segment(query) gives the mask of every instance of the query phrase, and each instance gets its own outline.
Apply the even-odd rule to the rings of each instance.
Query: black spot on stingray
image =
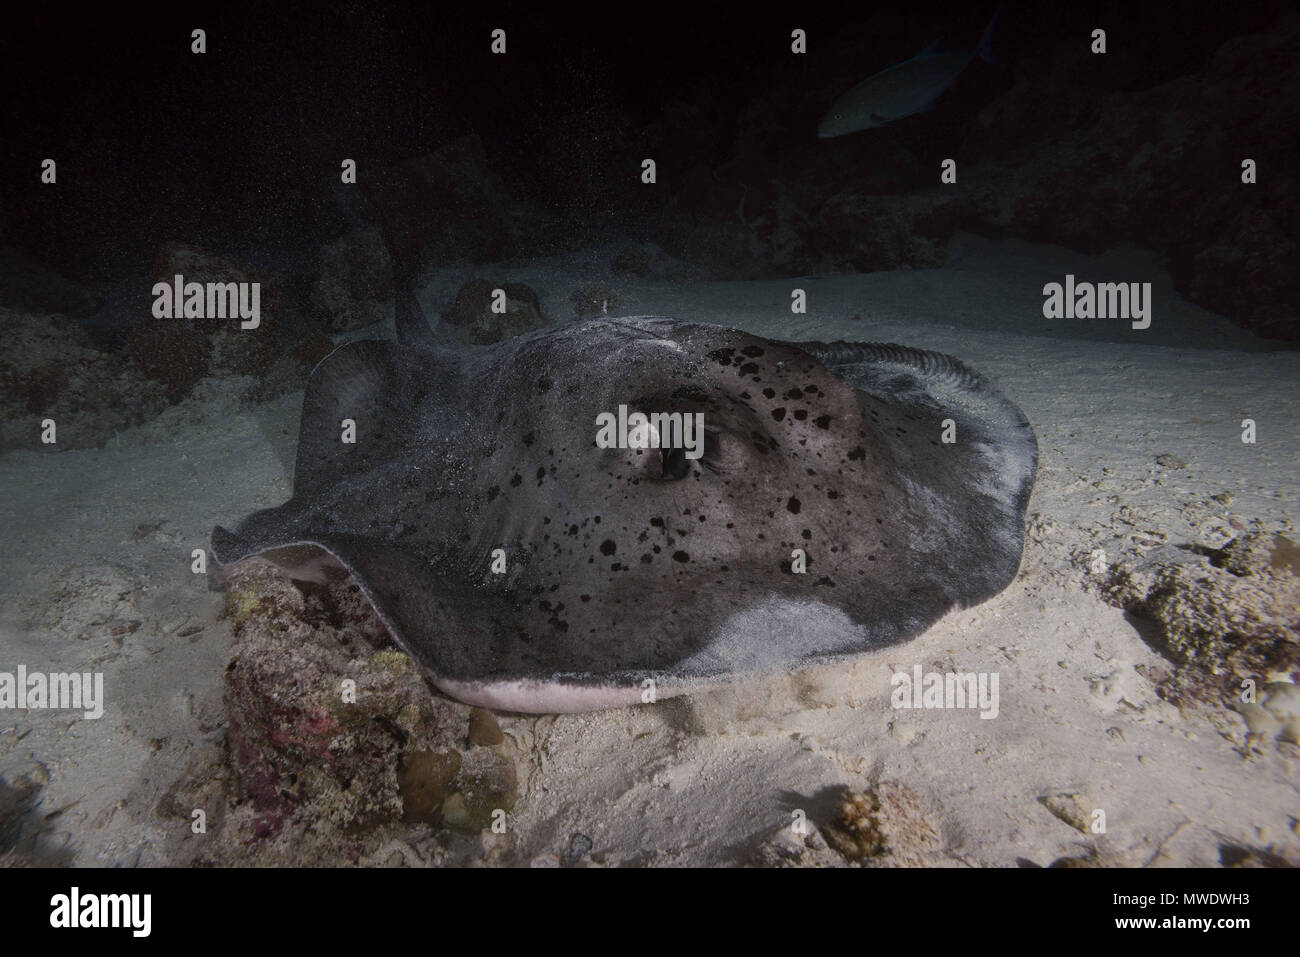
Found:
[[[752,375],[759,370],[759,366],[755,363],[745,363],[740,368],[738,374],[743,376]]]
[[[546,470],[545,466],[542,466],[537,469],[536,478],[540,481],[544,478],[546,474]]]
[[[801,535],[804,540],[810,540],[812,536],[811,530],[806,528],[802,530]]]
[[[828,429],[832,418],[828,415],[822,415],[814,420],[814,424],[821,429]]]
[[[650,564],[653,560],[653,555],[650,553],[645,553],[640,557],[640,561],[644,564]]]
[[[522,441],[525,446],[531,447],[535,440],[535,434],[531,431],[522,436]]]
[[[600,550],[605,556],[613,555],[616,550],[616,544],[612,539],[607,539],[601,543]]]
[[[798,514],[801,509],[801,502],[796,496],[790,496],[786,506],[788,511],[794,514]]]
[[[798,409],[794,411],[793,416],[797,421],[803,421],[807,419],[809,413],[804,409]]]
[[[772,410],[771,413],[773,419],[779,422],[785,418],[786,412],[785,407],[779,407]]]
[[[724,366],[731,364],[735,354],[735,350],[731,348],[719,348],[707,353],[707,357]]]
[[[851,461],[857,461],[865,459],[865,449],[859,445],[848,453],[848,459]]]
[[[664,522],[662,518],[656,517],[652,517],[650,520],[650,524],[655,527],[660,527],[661,529],[664,525]]]
[[[553,385],[553,381],[547,377],[543,377],[537,380],[536,385],[539,392],[547,392]]]
[[[492,502],[500,493],[499,487],[494,485],[489,488],[486,493],[487,501]]]
[[[769,399],[774,398],[776,394],[774,389],[770,388],[764,388],[762,393],[764,397]]]
[[[674,552],[672,556],[673,560],[682,563],[690,562],[690,557],[688,553],[681,550],[679,550]]]
[[[745,356],[752,358],[756,358],[764,355],[764,350],[760,347],[755,345],[751,345],[743,348],[741,351]]]
[[[827,498],[833,500],[839,498],[839,493],[834,490],[827,490]]]

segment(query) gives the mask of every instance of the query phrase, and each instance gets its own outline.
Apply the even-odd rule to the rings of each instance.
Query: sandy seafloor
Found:
[[[610,276],[602,252],[511,267],[450,269],[427,282],[420,299],[444,306],[464,279],[497,274],[531,284],[554,319],[573,315],[568,293],[587,281],[605,282],[620,293],[619,315],[654,314],[733,326],[772,338],[893,341],[954,354],[990,377],[1027,413],[1039,439],[1040,459],[1020,576],[1001,594],[978,607],[953,612],[916,641],[841,665],[763,678],[652,705],[577,715],[499,717],[525,769],[504,854],[493,837],[451,837],[417,826],[366,859],[374,864],[554,862],[577,831],[592,838],[591,864],[714,865],[781,859],[810,864],[842,862],[813,837],[792,848],[792,811],[822,822],[836,788],[900,785],[934,836],[892,863],[974,866],[1040,865],[1093,848],[1105,864],[1219,866],[1226,846],[1269,847],[1294,859],[1300,844],[1300,748],[1280,741],[1249,749],[1242,717],[1219,709],[1181,710],[1159,698],[1139,668],[1163,662],[1123,612],[1103,602],[1089,581],[1092,550],[1130,551],[1133,533],[1171,545],[1220,546],[1243,528],[1291,531],[1300,476],[1299,354],[1257,340],[1179,298],[1154,258],[1136,251],[1091,258],[1052,247],[958,237],[947,268],[763,282],[675,283]],[[184,864],[211,856],[185,820],[158,814],[157,803],[182,777],[223,758],[222,677],[233,639],[220,596],[190,571],[190,549],[206,547],[211,528],[288,498],[300,393],[249,409],[234,401],[238,383],[205,379],[188,400],[98,449],[0,456],[1,581],[0,644],[5,669],[104,671],[107,706],[98,722],[57,711],[0,713],[0,773],[23,773],[45,786],[23,819],[22,862],[95,866]],[[1041,287],[1068,272],[1085,279],[1154,281],[1154,320],[1144,332],[1116,320],[1043,320]],[[992,721],[966,711],[891,710],[889,676],[920,663],[926,671],[998,672],[1001,713]],[[1084,835],[1047,810],[1041,796],[1074,793],[1080,807],[1106,811],[1106,833]],[[790,288],[809,290],[809,314],[790,315]],[[1256,420],[1258,443],[1242,444],[1240,422]],[[1186,460],[1182,470],[1157,466],[1162,453]]]

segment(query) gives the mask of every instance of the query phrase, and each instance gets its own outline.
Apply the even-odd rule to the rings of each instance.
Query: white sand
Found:
[[[795,810],[825,821],[831,789],[894,780],[914,792],[937,837],[917,861],[1007,867],[1021,857],[1043,864],[1093,845],[1112,863],[1215,865],[1223,843],[1300,850],[1300,748],[1279,742],[1250,753],[1243,720],[1232,712],[1183,712],[1160,700],[1136,667],[1162,661],[1128,621],[1089,590],[1086,555],[1099,546],[1115,557],[1133,532],[1218,547],[1242,526],[1290,531],[1300,476],[1300,426],[1294,413],[1300,354],[1264,351],[1221,319],[1180,301],[1150,256],[1085,257],[1056,249],[961,238],[946,269],[774,282],[673,284],[613,277],[586,258],[506,268],[449,271],[431,281],[421,299],[445,304],[464,277],[499,274],[531,284],[557,320],[573,315],[568,292],[591,280],[617,290],[622,314],[659,314],[730,325],[775,338],[895,341],[955,354],[996,381],[1026,412],[1039,437],[1040,465],[1021,575],[1003,594],[976,608],[952,613],[917,641],[841,666],[769,678],[651,706],[559,717],[502,717],[502,728],[533,755],[510,829],[512,859],[550,862],[578,831],[593,839],[593,857],[606,864],[706,864],[750,861],[762,844],[796,853],[787,827]],[[65,712],[0,712],[0,773],[25,772],[45,782],[40,805],[26,821],[24,853],[46,863],[158,865],[203,854],[186,821],[157,814],[157,803],[180,779],[220,757],[221,683],[232,637],[217,595],[190,568],[190,549],[205,547],[211,527],[287,499],[299,395],[244,412],[209,381],[196,397],[102,449],[0,456],[1,575],[0,670],[103,670],[108,704],[98,722]],[[1156,283],[1153,327],[1137,332],[1116,321],[1045,323],[1040,314],[1042,284],[1067,273],[1114,280],[1151,279]],[[892,710],[889,675],[919,664],[926,671],[998,672],[1001,714],[985,721],[974,711]],[[1039,796],[1075,792],[1079,808],[1105,810],[1106,834],[1085,836],[1048,811]],[[788,296],[795,285],[809,290],[809,315],[791,316]],[[1159,469],[1154,458],[1167,452],[1187,460],[1186,470]],[[814,839],[804,862],[838,860]],[[1256,420],[1258,444],[1242,444],[1240,421]],[[1226,490],[1234,496],[1226,507],[1208,498]],[[420,860],[406,849],[386,859]]]

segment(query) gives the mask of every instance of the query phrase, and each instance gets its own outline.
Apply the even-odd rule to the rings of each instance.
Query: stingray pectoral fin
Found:
[[[337,482],[341,476],[358,473],[388,452],[397,441],[398,415],[392,404],[401,391],[395,388],[398,362],[393,342],[365,340],[342,345],[323,359],[310,374],[304,398],[294,474],[294,494],[298,497],[320,486]]]
[[[393,640],[438,688],[464,702],[505,710],[535,713],[574,712],[633,704],[643,699],[642,675],[636,674],[597,675],[567,673],[543,666],[531,655],[546,653],[544,648],[530,652],[513,625],[520,611],[508,601],[462,584],[450,583],[417,556],[401,548],[353,536],[325,535],[302,541],[260,548],[239,534],[217,526],[213,532],[213,550],[223,574],[247,559],[262,558],[281,566],[294,580],[325,581],[315,569],[336,569],[328,578],[350,574],[386,627]],[[699,683],[664,675],[657,685],[658,696],[671,696]],[[275,527],[278,509],[262,512],[264,527]]]
[[[323,537],[318,544],[334,555],[352,576],[387,627],[395,643],[410,656],[437,687],[462,701],[507,710],[537,713],[570,712],[625,705],[641,701],[642,687],[638,674],[576,674],[543,663],[549,653],[544,639],[520,632],[520,608],[508,599],[446,578],[411,552],[397,546],[354,537]],[[664,680],[660,690],[665,696],[683,690],[688,683]]]
[[[210,552],[213,560],[207,566],[207,582],[209,591],[218,591],[223,590],[233,566],[239,560],[236,556],[247,553],[245,543],[235,534],[220,526],[215,526],[212,531]]]
[[[247,556],[252,551],[241,537],[221,526],[215,526],[212,531],[211,542],[213,556],[220,565],[229,566]]]
[[[218,587],[223,586],[235,568],[253,557],[271,562],[283,570],[286,576],[296,581],[322,583],[334,582],[346,577],[346,570],[331,554],[315,544],[306,543],[259,549],[237,534],[216,525],[212,534],[212,553],[216,563],[209,569],[211,585]]]
[[[465,703],[502,711],[529,713],[573,713],[635,704],[644,700],[642,687],[634,684],[580,684],[522,679],[480,680],[435,679],[434,683],[447,694]],[[670,693],[680,693],[680,689],[672,689]]]
[[[212,533],[212,552],[224,574],[228,574],[233,567],[251,558],[261,558],[283,567],[290,578],[308,581],[327,580],[315,570],[332,566],[353,577],[390,632],[397,644],[422,666],[434,675],[450,675],[458,671],[455,652],[457,638],[452,619],[461,617],[441,599],[439,583],[415,558],[396,549],[353,536],[333,535],[310,535],[294,540],[257,537],[276,525],[279,508],[252,515],[236,533],[218,526]],[[469,677],[484,666],[481,656],[469,655],[471,660],[458,670],[461,677]]]
[[[451,678],[470,682],[499,673],[512,657],[511,637],[501,623],[512,615],[505,602],[443,577],[439,569],[416,554],[398,546],[357,536],[323,535],[304,543],[323,549],[353,578],[387,627],[394,641],[434,679]]]
[[[969,606],[1000,592],[1014,578],[1020,563],[1024,537],[1024,520],[1037,466],[1037,439],[1024,413],[989,381],[952,356],[893,344],[837,342],[796,344],[853,385],[865,416],[874,421],[899,473],[908,476],[908,495],[919,520],[913,548],[924,557],[925,578],[959,604]]]

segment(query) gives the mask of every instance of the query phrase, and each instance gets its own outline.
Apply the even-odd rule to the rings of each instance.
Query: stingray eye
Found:
[[[690,462],[686,456],[686,450],[681,448],[666,448],[661,450],[662,475],[664,479],[675,481],[685,478],[690,473]]]
[[[727,470],[728,445],[720,432],[705,429],[703,451],[700,464],[711,472],[719,472]]]

